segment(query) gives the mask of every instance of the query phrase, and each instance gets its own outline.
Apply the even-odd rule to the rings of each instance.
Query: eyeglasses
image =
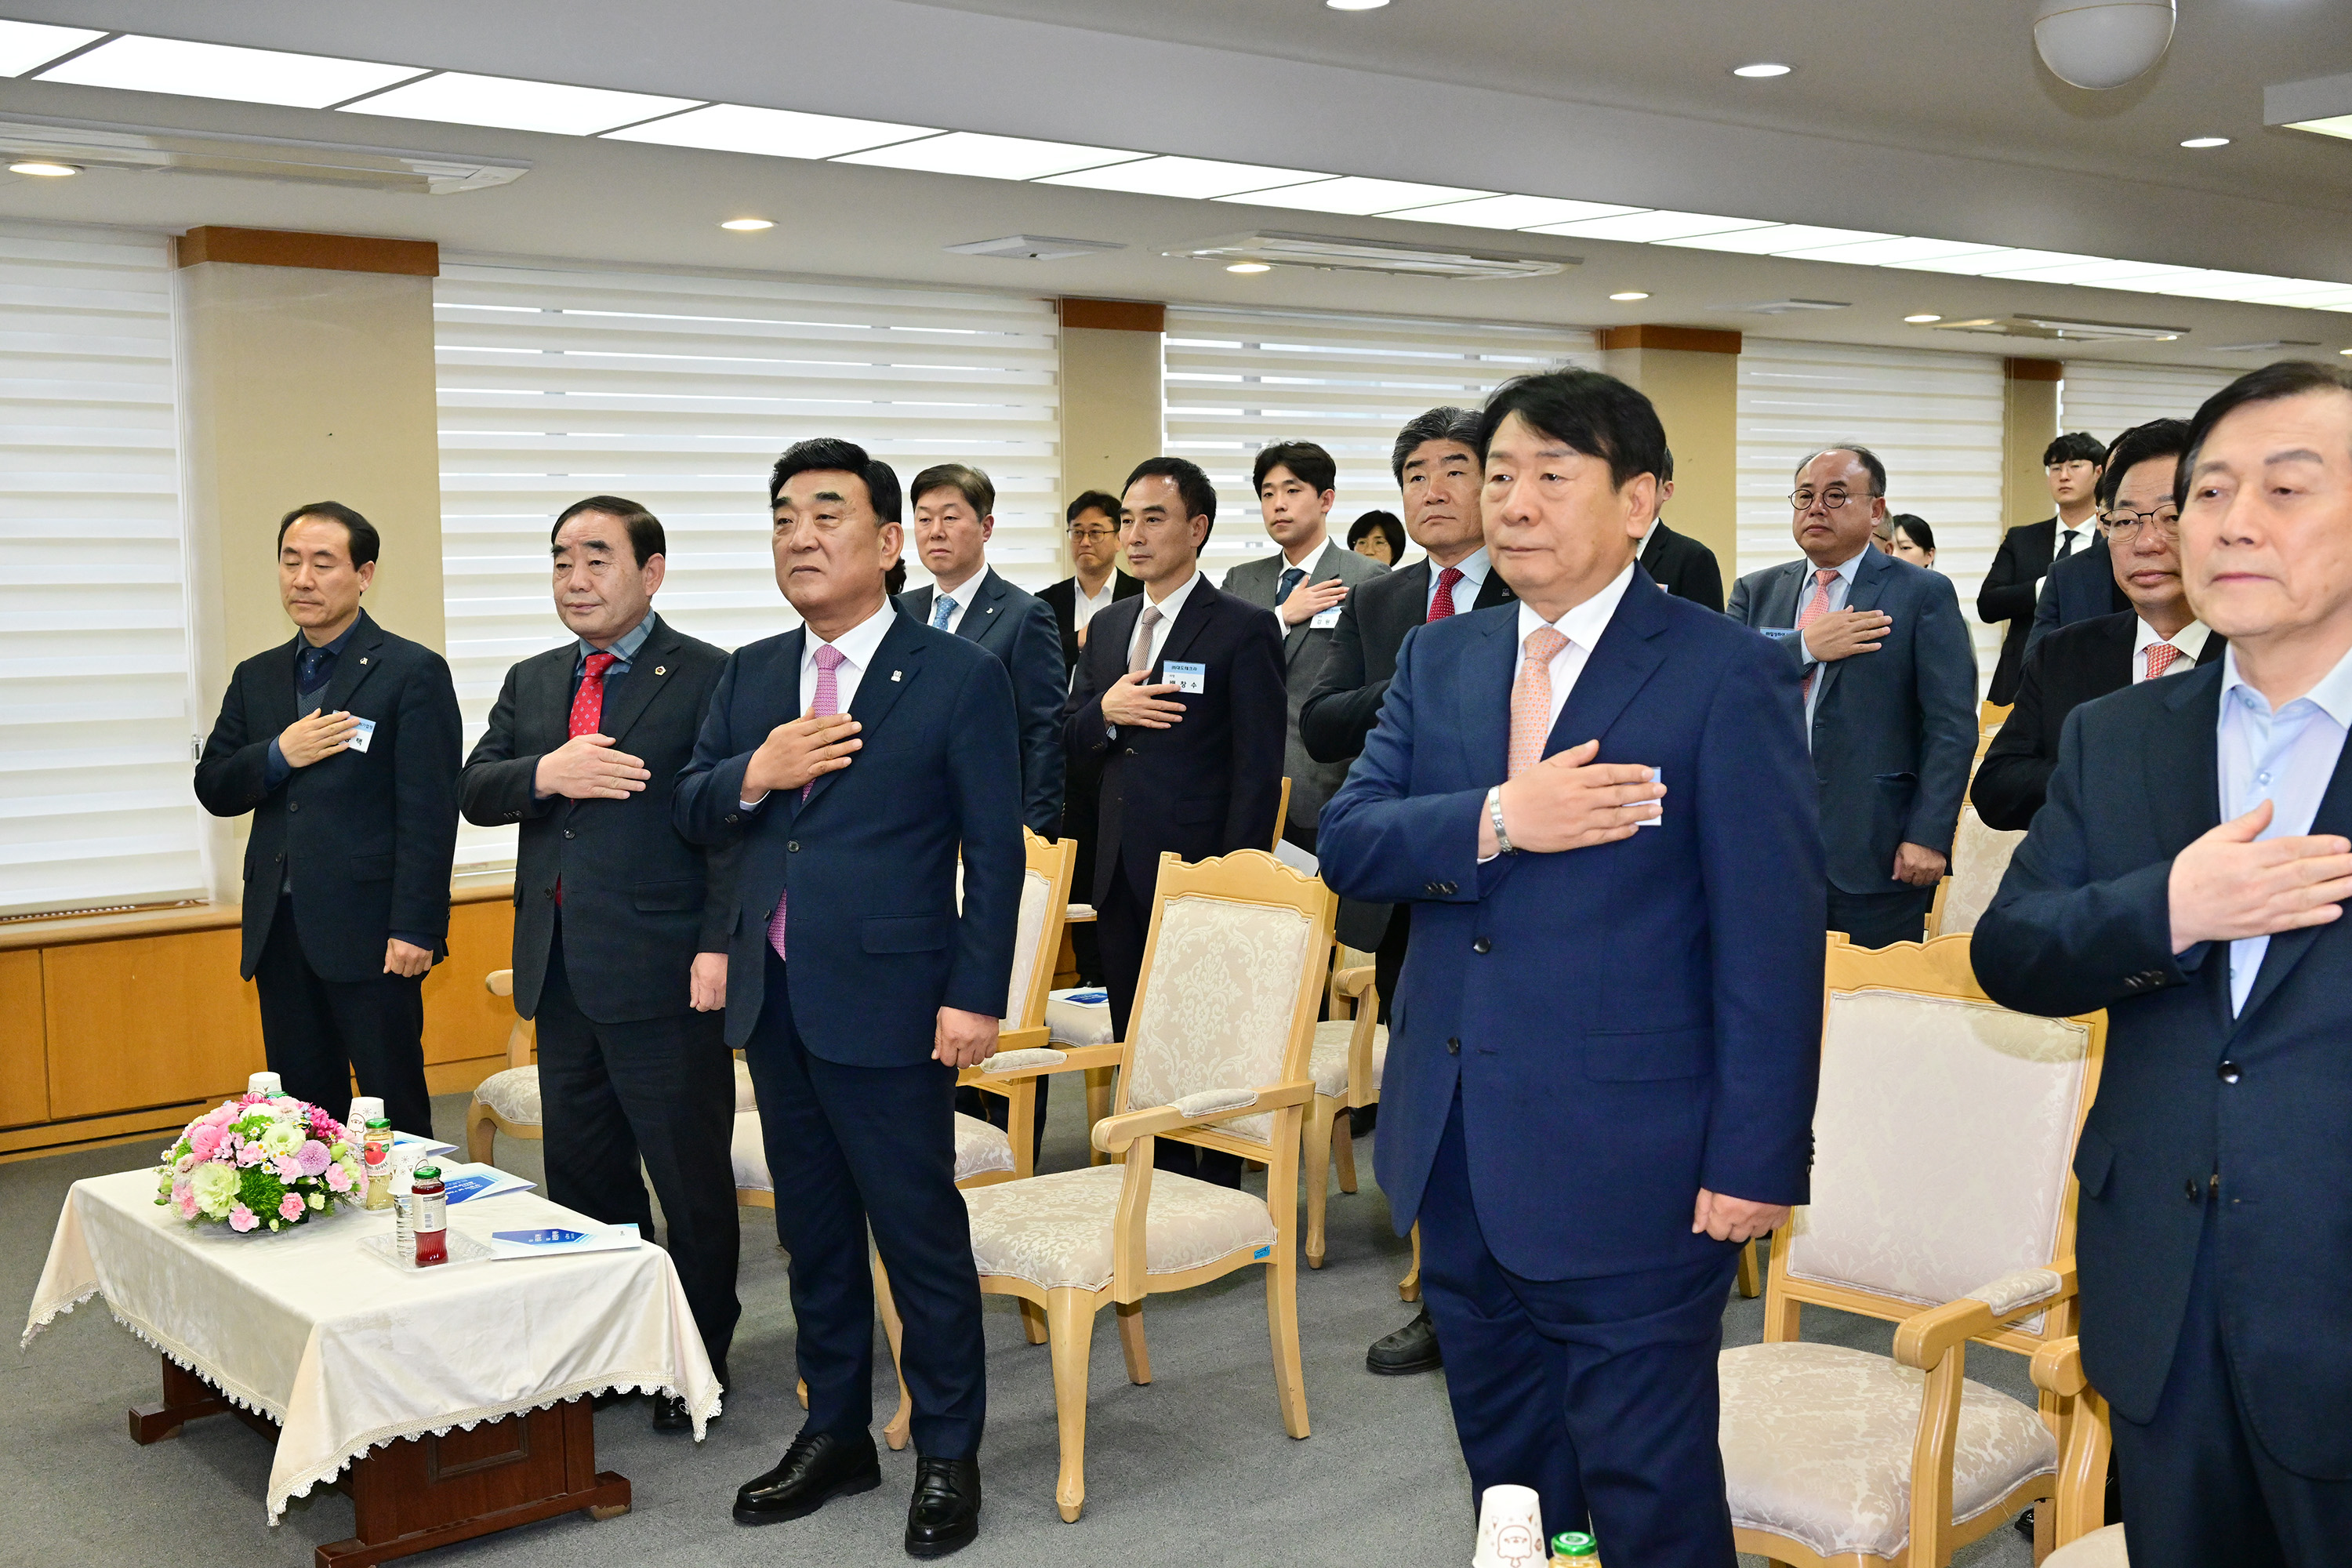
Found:
[[[2106,528],[2111,538],[2127,542],[2136,537],[2144,525],[2153,526],[2159,536],[2178,539],[2179,518],[2176,509],[2169,504],[2144,513],[2126,510],[2109,513],[2100,520]]]
[[[1090,542],[1115,538],[1117,531],[1113,529],[1100,528],[1073,528],[1068,531],[1068,536],[1073,542]]]
[[[1789,501],[1800,512],[1810,510],[1818,503],[1823,510],[1834,511],[1841,509],[1853,500],[1868,500],[1877,499],[1874,493],[1856,498],[1843,489],[1834,487],[1819,494],[1809,489],[1801,488],[1788,497]]]

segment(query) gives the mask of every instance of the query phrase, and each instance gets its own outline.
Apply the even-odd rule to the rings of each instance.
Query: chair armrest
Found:
[[[1989,1283],[1954,1301],[1914,1314],[1897,1326],[1893,1347],[1894,1358],[1902,1364],[1924,1370],[1934,1367],[1952,1347],[2075,1294],[2077,1279],[2072,1258],[2066,1258],[2054,1268],[2021,1270]]]
[[[512,996],[514,988],[514,979],[512,968],[489,972],[485,980],[486,990],[491,994],[500,996]]]
[[[1315,1089],[1310,1079],[1261,1088],[1235,1104],[1196,1114],[1171,1105],[1135,1110],[1109,1117],[1096,1124],[1092,1133],[1093,1147],[1108,1153],[1123,1154],[1138,1138],[1220,1122],[1294,1105],[1305,1105],[1312,1097]]]
[[[1338,995],[1344,998],[1360,997],[1375,979],[1375,968],[1370,965],[1359,965],[1336,971],[1332,978],[1332,990]]]
[[[1049,1075],[1121,1066],[1124,1047],[1117,1041],[1096,1047],[1047,1047],[1045,1028],[1008,1032],[1004,1038],[1018,1039],[1019,1045],[1000,1049],[999,1056],[1007,1055],[1012,1048],[1052,1050],[1056,1059],[1047,1062],[1040,1058],[1021,1066],[991,1072],[987,1063],[960,1070],[958,1086],[995,1089],[1029,1081]]]
[[[2068,1336],[2045,1343],[2035,1352],[2030,1364],[2030,1374],[2034,1386],[2063,1396],[2074,1396],[2089,1386],[2082,1361],[2079,1336]]]

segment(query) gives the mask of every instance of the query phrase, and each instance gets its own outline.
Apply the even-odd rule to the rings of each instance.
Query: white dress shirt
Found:
[[[2194,620],[2169,637],[2161,635],[2144,618],[2137,618],[2131,668],[2131,682],[2137,685],[2148,679],[2147,649],[2158,645],[2169,645],[2179,655],[2168,670],[2168,674],[2185,672],[2193,667],[2206,644],[2210,631],[2199,620]]]
[[[1082,582],[1073,577],[1074,629],[1082,629],[1087,626],[1094,616],[1113,604],[1118,584],[1118,571],[1115,566],[1097,594],[1090,595],[1084,590]]]
[[[951,587],[942,584],[935,584],[931,612],[935,618],[938,605],[942,597],[950,598],[955,602],[948,618],[941,628],[950,635],[957,635],[961,622],[968,612],[971,603],[989,568],[984,561],[974,572],[961,583]]]
[[[881,607],[866,619],[827,644],[812,631],[805,638],[801,664],[796,717],[809,715],[815,700],[819,672],[814,656],[821,647],[836,647],[845,657],[835,670],[838,712],[847,713],[862,677],[873,660],[878,646],[889,629],[896,612],[887,595]],[[738,800],[744,810],[754,809],[767,798],[765,791],[756,799]]]
[[[1486,547],[1482,546],[1453,564],[1463,576],[1454,586],[1453,602],[1456,614],[1467,613],[1473,609],[1492,566]],[[1432,558],[1428,561],[1430,574],[1425,595],[1424,617],[1425,623],[1438,590],[1440,576],[1445,569]]]
[[[1161,617],[1151,628],[1147,668],[1159,660],[1173,623],[1190,595],[1203,579],[1197,567],[1193,574],[1180,586],[1163,599],[1152,600],[1148,588],[1141,597],[1145,605],[1157,605]],[[1135,643],[1131,640],[1129,646],[1129,667],[1132,667]],[[1139,629],[1141,622],[1141,612],[1139,608],[1138,620]]]
[[[2069,526],[2061,519],[2058,523],[2053,563],[2080,551],[2094,534],[2093,520],[2087,519],[2080,524]]]
[[[1607,626],[1632,580],[1633,568],[1632,563],[1596,595],[1567,611],[1557,620],[1549,622],[1523,600],[1518,603],[1517,635],[1521,654],[1514,665],[1514,673],[1524,662],[1525,639],[1538,628],[1549,625],[1569,638],[1566,644],[1549,661],[1550,702],[1548,727],[1554,725],[1591,651]]]

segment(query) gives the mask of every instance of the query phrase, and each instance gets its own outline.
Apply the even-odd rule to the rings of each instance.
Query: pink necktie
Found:
[[[2171,666],[2180,656],[2180,650],[2167,642],[2148,645],[2146,650],[2147,661],[2147,679],[2152,680],[2163,677]]]
[[[1829,587],[1838,575],[1837,569],[1818,569],[1815,573],[1817,586],[1797,620],[1796,626],[1800,636],[1814,621],[1829,611]],[[1808,696],[1819,666],[1818,661],[1807,667],[1801,689]]]
[[[1516,778],[1540,761],[1551,724],[1549,661],[1568,645],[1570,638],[1552,626],[1539,626],[1524,639],[1525,657],[1513,688],[1507,777]]]
[[[845,658],[836,647],[822,643],[814,654],[818,674],[809,716],[830,716],[839,712],[837,669]],[[780,889],[778,903],[769,928],[769,941],[781,960],[788,957],[786,946],[786,893]],[[800,799],[805,803],[815,783],[814,778],[802,788]]]
[[[1454,616],[1456,612],[1453,593],[1454,585],[1465,576],[1458,567],[1447,566],[1440,572],[1437,589],[1431,601],[1427,619],[1432,622]]]

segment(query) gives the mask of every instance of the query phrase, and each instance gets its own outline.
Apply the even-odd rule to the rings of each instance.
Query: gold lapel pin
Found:
[[[653,673],[656,676],[661,676],[666,675],[666,667],[662,666],[656,666]]]
[[[364,666],[368,664],[368,658],[363,656],[359,661],[361,665]]]

